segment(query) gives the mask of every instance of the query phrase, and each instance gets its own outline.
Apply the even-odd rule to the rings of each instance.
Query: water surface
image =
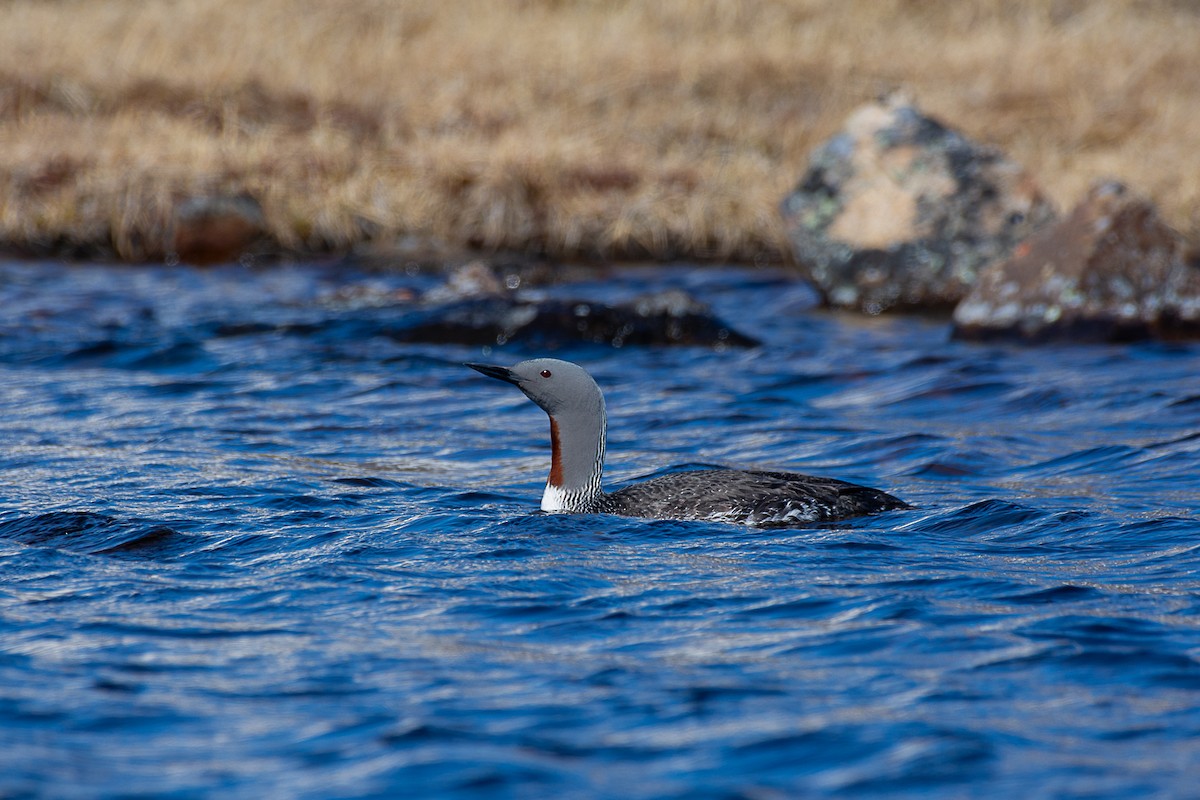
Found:
[[[920,508],[836,525],[792,530],[536,513],[550,453],[545,416],[516,390],[461,367],[462,360],[510,362],[546,353],[398,343],[386,335],[407,307],[389,302],[430,279],[312,266],[254,271],[0,265],[0,795],[7,797],[771,797],[814,796],[1178,797],[1193,794],[1200,765],[1200,346],[1156,344],[1028,348],[951,343],[942,320],[857,318],[814,311],[811,291],[771,272],[639,270],[584,288],[599,299],[621,300],[648,288],[684,286],[765,346],[752,350],[568,348],[552,354],[585,363],[606,390],[610,419],[608,485],[697,462],[822,473],[887,489]]]

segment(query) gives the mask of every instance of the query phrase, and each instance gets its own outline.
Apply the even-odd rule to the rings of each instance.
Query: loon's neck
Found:
[[[589,511],[603,495],[601,482],[606,445],[606,413],[601,396],[597,407],[550,415],[550,427],[552,450],[551,468],[541,502],[541,511],[576,513]]]

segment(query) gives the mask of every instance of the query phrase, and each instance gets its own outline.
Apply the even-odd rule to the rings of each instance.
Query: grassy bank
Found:
[[[787,247],[775,207],[803,171],[809,149],[833,132],[855,105],[893,87],[907,87],[926,110],[1027,165],[1061,207],[1074,203],[1094,178],[1113,175],[1157,199],[1170,221],[1196,239],[1200,229],[1200,10],[1193,3],[1140,0],[834,0],[478,1],[164,0],[10,0],[0,5],[0,242],[31,252],[111,253],[125,259],[160,259],[172,208],[181,196],[204,191],[249,191],[261,201],[274,237],[292,251],[336,251],[415,235],[463,245],[584,258],[628,256],[778,259]]]

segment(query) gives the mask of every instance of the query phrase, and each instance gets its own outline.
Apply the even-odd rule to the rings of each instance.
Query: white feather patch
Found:
[[[545,488],[541,503],[541,511],[548,512],[554,513],[567,511],[567,494],[562,488],[548,483]]]

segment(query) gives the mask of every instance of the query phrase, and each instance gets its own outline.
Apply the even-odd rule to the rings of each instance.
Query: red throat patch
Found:
[[[560,441],[558,427],[556,420],[550,416],[550,430],[552,449],[552,460],[548,483],[558,487],[563,487],[563,472]]]

